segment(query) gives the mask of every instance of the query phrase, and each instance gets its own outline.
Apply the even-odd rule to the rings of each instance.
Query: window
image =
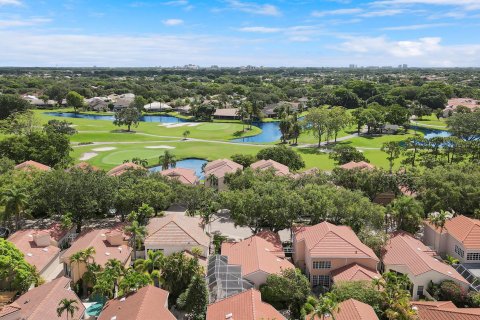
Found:
[[[313,264],[313,269],[330,269],[331,267],[331,261],[314,261]]]
[[[455,253],[456,253],[461,257],[463,258],[464,256],[464,250],[463,250],[459,247],[456,245],[455,246]]]
[[[423,296],[424,286],[418,286],[417,291],[417,296]]]
[[[315,286],[321,285],[322,286],[326,287],[330,287],[330,276],[328,275],[313,275],[312,278],[312,285]]]
[[[478,252],[474,253],[467,253],[467,260],[472,261],[476,261],[480,260],[480,253],[476,253]]]

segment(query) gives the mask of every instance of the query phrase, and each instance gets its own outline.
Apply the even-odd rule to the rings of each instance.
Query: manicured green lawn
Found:
[[[381,148],[384,142],[395,141],[402,141],[414,136],[413,130],[410,130],[408,134],[385,135],[379,136],[368,136],[364,135],[340,142],[341,144],[350,145],[359,148]]]
[[[447,127],[446,121],[447,120],[443,118],[437,119],[437,117],[433,114],[431,115],[422,117],[422,119],[418,119],[414,121],[416,125],[428,127],[432,127],[445,128]]]
[[[313,132],[309,131],[310,132],[303,132],[300,136],[298,140],[299,145],[300,144],[314,144],[318,143],[318,138],[314,137]],[[339,138],[347,136],[353,134],[357,132],[357,128],[356,124],[346,128],[338,133],[337,138]],[[326,137],[322,137],[322,141],[324,141]],[[333,137],[331,139],[333,142]]]

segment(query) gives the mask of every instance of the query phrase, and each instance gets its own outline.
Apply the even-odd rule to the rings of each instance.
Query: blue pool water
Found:
[[[44,114],[60,117],[75,118],[79,118],[97,120],[104,120],[113,121],[115,116],[111,115],[103,115],[85,114],[69,112],[62,113],[60,112],[48,112]],[[140,117],[140,121],[145,122],[173,123],[186,122],[187,120],[182,119],[172,116],[144,115]]]
[[[423,133],[425,138],[428,139],[430,139],[436,137],[447,137],[451,136],[451,133],[449,131],[443,130],[431,129],[422,127],[412,126],[411,129],[418,132],[422,132]]]
[[[177,161],[176,167],[179,168],[184,168],[191,169],[195,170],[197,176],[201,179],[205,178],[204,177],[202,170],[203,163],[204,164],[209,162],[203,159],[193,158],[188,158],[183,160]],[[157,172],[162,171],[162,166],[157,166],[149,168],[149,171],[153,172]]]

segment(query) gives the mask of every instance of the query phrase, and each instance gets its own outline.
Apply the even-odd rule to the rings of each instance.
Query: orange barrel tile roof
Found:
[[[267,170],[271,168],[274,170],[277,175],[289,175],[290,173],[288,166],[286,166],[273,160],[260,160],[250,165],[251,168],[255,170]]]
[[[108,301],[97,320],[110,320],[114,319],[121,320],[172,320],[176,319],[168,309],[168,300],[169,292],[159,288],[149,285],[138,290],[138,291],[123,298],[119,298]]]
[[[382,276],[377,272],[379,271],[369,269],[362,266],[356,263],[354,263],[335,270],[332,273],[332,279],[334,282],[345,281],[370,281],[374,279],[378,279]]]
[[[354,299],[350,299],[339,303],[337,311],[333,312],[336,320],[379,320],[374,310],[370,305],[366,304]],[[305,320],[311,320],[313,316],[309,315],[310,316],[306,316]],[[312,319],[317,320],[321,320],[317,315]]]
[[[124,163],[113,168],[109,171],[106,173],[110,176],[119,176],[123,174],[129,170],[146,170],[145,168],[141,166],[131,162],[126,162],[128,163]]]
[[[262,301],[260,292],[254,289],[251,289],[235,295],[209,305],[207,309],[207,313],[206,320],[285,320],[285,317],[269,304]]]
[[[183,168],[170,168],[172,169],[163,170],[159,173],[162,175],[167,177],[171,179],[175,179],[184,184],[197,184],[199,180],[199,179],[196,175],[195,170],[191,169]]]
[[[237,171],[238,170],[243,170],[243,166],[231,160],[227,159],[219,159],[208,163],[207,164],[204,169],[205,175],[207,177],[211,175],[213,175],[217,177],[217,178],[221,178],[225,176],[225,174],[229,173],[233,173]]]
[[[48,166],[35,161],[29,160],[15,166],[15,169],[27,171],[34,169],[34,170],[47,171],[51,170],[51,167]]]

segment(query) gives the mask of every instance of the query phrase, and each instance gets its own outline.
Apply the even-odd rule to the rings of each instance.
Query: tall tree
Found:
[[[66,96],[67,105],[73,107],[75,113],[79,111],[78,110],[84,107],[84,97],[78,93],[74,91],[70,91]]]
[[[159,158],[159,163],[161,164],[162,168],[162,170],[166,170],[170,168],[175,168],[176,166],[176,156],[168,150],[165,150],[163,155],[160,155]]]
[[[318,139],[318,147],[322,146],[321,145],[322,137],[327,131],[328,127],[329,113],[327,109],[323,108],[313,108],[309,110],[309,113],[305,116],[304,123],[304,130],[312,132],[314,136]]]
[[[24,99],[17,95],[7,94],[2,94],[0,97],[0,120],[6,119],[14,113],[26,111],[31,105]]]
[[[177,300],[177,305],[180,309],[184,310],[191,315],[190,319],[195,320],[201,320],[205,319],[206,312],[209,301],[207,285],[203,276],[195,275],[192,279],[186,291],[179,296]]]
[[[128,107],[120,110],[115,113],[114,125],[119,126],[119,127],[125,125],[127,126],[127,131],[130,132],[131,130],[131,126],[138,127],[139,121],[141,114],[136,108],[132,107]]]
[[[25,210],[27,203],[28,196],[24,189],[19,188],[15,186],[11,188],[3,191],[0,195],[0,203],[5,206],[3,219],[9,221],[11,217],[14,217],[15,223],[15,229],[18,230],[20,229],[20,225],[21,219],[25,214]]]
[[[382,151],[386,153],[387,153],[387,159],[389,162],[389,169],[390,173],[392,173],[394,164],[394,161],[398,158],[399,158],[402,148],[400,143],[395,141],[390,141],[392,142],[386,142],[382,145],[381,150]]]
[[[140,225],[139,225],[138,221],[132,221],[131,225],[126,227],[125,230],[127,233],[131,235],[132,239],[132,245],[134,249],[134,252],[133,259],[136,260],[137,254],[136,255],[137,250],[141,247],[141,242],[142,240],[145,236],[147,232],[145,227]]]

